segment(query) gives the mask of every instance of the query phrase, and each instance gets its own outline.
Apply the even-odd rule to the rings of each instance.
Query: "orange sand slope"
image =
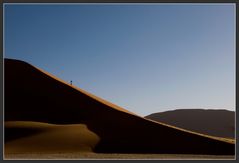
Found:
[[[16,121],[27,121],[42,122],[61,125],[75,124],[74,131],[77,125],[80,125],[79,130],[82,130],[82,125],[85,126],[84,133],[86,132],[94,137],[90,145],[94,152],[109,153],[147,153],[190,154],[199,154],[234,155],[235,144],[232,142],[200,134],[174,127],[163,123],[145,119],[117,106],[78,88],[72,86],[25,62],[9,59],[5,59],[5,121],[14,124],[10,130],[7,122],[5,128],[5,148],[12,152],[17,148],[23,148],[15,145],[20,143],[29,144],[33,141],[35,152],[42,148],[41,142],[50,142],[52,136],[60,141],[61,135],[68,140],[68,134],[63,134],[59,130],[59,139],[57,130],[48,130],[48,127],[43,127],[43,132],[38,132],[39,130],[35,129],[34,125],[30,125],[34,132],[30,131],[31,135],[27,130],[30,128],[23,125],[24,122],[13,122]],[[66,143],[69,148],[66,150],[80,150],[81,146],[73,147],[71,143]],[[56,143],[53,141],[46,147],[50,150],[53,150]],[[72,133],[73,128],[69,127],[66,132]],[[59,145],[63,147],[58,149],[63,152],[66,145]],[[26,135],[20,134],[22,131],[26,131]],[[20,129],[15,126],[21,126]],[[88,141],[83,138],[82,141]],[[77,142],[77,139],[71,139],[73,140]],[[80,134],[79,139],[83,136]],[[61,127],[54,127],[60,129]]]

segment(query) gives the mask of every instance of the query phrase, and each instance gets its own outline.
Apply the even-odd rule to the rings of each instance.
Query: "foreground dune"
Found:
[[[64,125],[56,125],[44,123],[37,122],[21,121],[16,121],[12,122],[6,122],[5,127],[6,133],[11,135],[6,135],[7,140],[5,146],[5,153],[37,153],[42,152],[49,153],[61,151],[66,153],[73,152],[92,152],[95,147],[95,145],[99,142],[100,138],[94,133],[88,129],[86,125],[82,124]],[[17,136],[10,133],[15,133],[19,132]]]
[[[47,148],[54,151],[54,143],[48,144],[52,139],[48,138],[57,137],[58,133],[60,136],[56,142],[64,137],[70,138],[70,134],[62,134],[65,129],[68,133],[75,132],[77,125],[79,131],[83,129],[82,125],[85,126],[84,132],[92,136],[93,141],[89,143],[92,148],[86,150],[92,150],[97,153],[149,153],[172,154],[193,154],[226,155],[234,155],[235,151],[235,143],[233,142],[185,130],[159,122],[152,121],[136,115],[120,107],[110,103],[85,91],[70,85],[43,71],[38,69],[27,63],[15,60],[5,59],[5,118],[6,126],[5,131],[5,144],[6,152],[15,150],[15,148],[25,148],[15,144],[21,143],[28,144],[44,141],[48,145]],[[54,128],[64,128],[62,131],[52,130],[50,132],[49,127],[43,127],[44,132],[31,136],[22,136],[19,130],[6,130],[9,126],[8,122],[11,124],[23,126],[22,128],[29,128],[23,125],[24,122],[13,122],[16,121],[30,121],[41,122],[62,125]],[[81,145],[75,148],[71,142],[67,149],[62,144],[59,151],[70,150],[81,150]],[[88,141],[80,134],[71,140],[78,142],[77,138]],[[32,150],[36,151],[40,150],[41,144],[36,144]],[[68,124],[75,124],[74,128],[69,126],[65,128]],[[14,137],[13,140],[8,138]]]

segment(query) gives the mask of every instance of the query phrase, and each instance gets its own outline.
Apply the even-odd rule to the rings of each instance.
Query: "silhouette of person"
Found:
[[[72,84],[72,79],[70,82],[71,86]]]

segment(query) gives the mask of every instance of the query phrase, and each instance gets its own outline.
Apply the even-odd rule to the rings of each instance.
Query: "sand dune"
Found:
[[[15,121],[13,122],[5,122],[5,129],[7,134],[12,133],[20,132],[17,137],[13,138],[12,137],[10,142],[10,140],[6,141],[5,148],[5,153],[38,153],[40,152],[49,153],[61,151],[62,152],[92,152],[95,147],[95,145],[99,142],[100,138],[94,133],[88,129],[86,125],[82,124],[64,125],[56,125],[44,123],[37,122],[23,121]],[[6,134],[7,139],[9,137]],[[9,135],[11,138],[11,134]]]
[[[76,132],[70,130],[76,130],[78,124],[79,131],[84,130],[84,132],[93,137],[89,143],[95,153],[149,153],[172,154],[204,154],[227,155],[234,155],[234,151],[235,143],[181,129],[159,122],[148,120],[132,113],[120,107],[110,103],[85,91],[70,85],[45,72],[34,67],[28,63],[16,60],[5,59],[5,122],[7,122],[5,128],[5,148],[14,151],[17,147],[20,152],[19,142],[29,144],[34,143],[34,150],[37,151],[41,149],[41,141],[45,142],[49,150],[54,150],[58,142],[64,138],[69,139],[71,134],[60,134],[67,129],[67,133]],[[49,123],[53,125],[62,125],[54,128],[59,128],[50,131],[48,126],[35,131],[34,135],[21,135],[18,129],[9,133],[9,124],[13,123],[13,126],[21,126],[23,122],[13,122],[15,121],[29,121]],[[79,133],[72,141],[68,143],[68,150],[80,150],[81,146],[74,148],[72,144],[78,141],[76,137],[86,138]],[[69,124],[74,124],[77,126],[65,128]],[[57,149],[65,151],[64,145]],[[47,144],[55,137],[57,140]],[[56,131],[61,128],[64,128],[62,131]],[[23,125],[23,128],[30,128]],[[41,126],[39,123],[37,126]]]
[[[208,110],[204,109],[177,109],[179,110],[175,110],[151,114],[145,117],[146,118],[157,121],[165,123],[182,128],[200,133],[218,137],[229,138],[234,139],[235,131],[235,112],[226,110],[215,110],[217,109],[212,110],[212,109]]]

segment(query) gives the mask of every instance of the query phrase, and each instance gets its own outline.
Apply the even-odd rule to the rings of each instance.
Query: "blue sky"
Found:
[[[20,59],[28,62],[68,82],[72,80],[74,85],[122,107],[143,116],[156,112],[184,108],[228,109],[235,110],[235,6],[231,4],[179,4],[143,5],[123,4],[109,5],[104,4],[64,5],[18,5],[4,5],[4,57],[9,58]]]

